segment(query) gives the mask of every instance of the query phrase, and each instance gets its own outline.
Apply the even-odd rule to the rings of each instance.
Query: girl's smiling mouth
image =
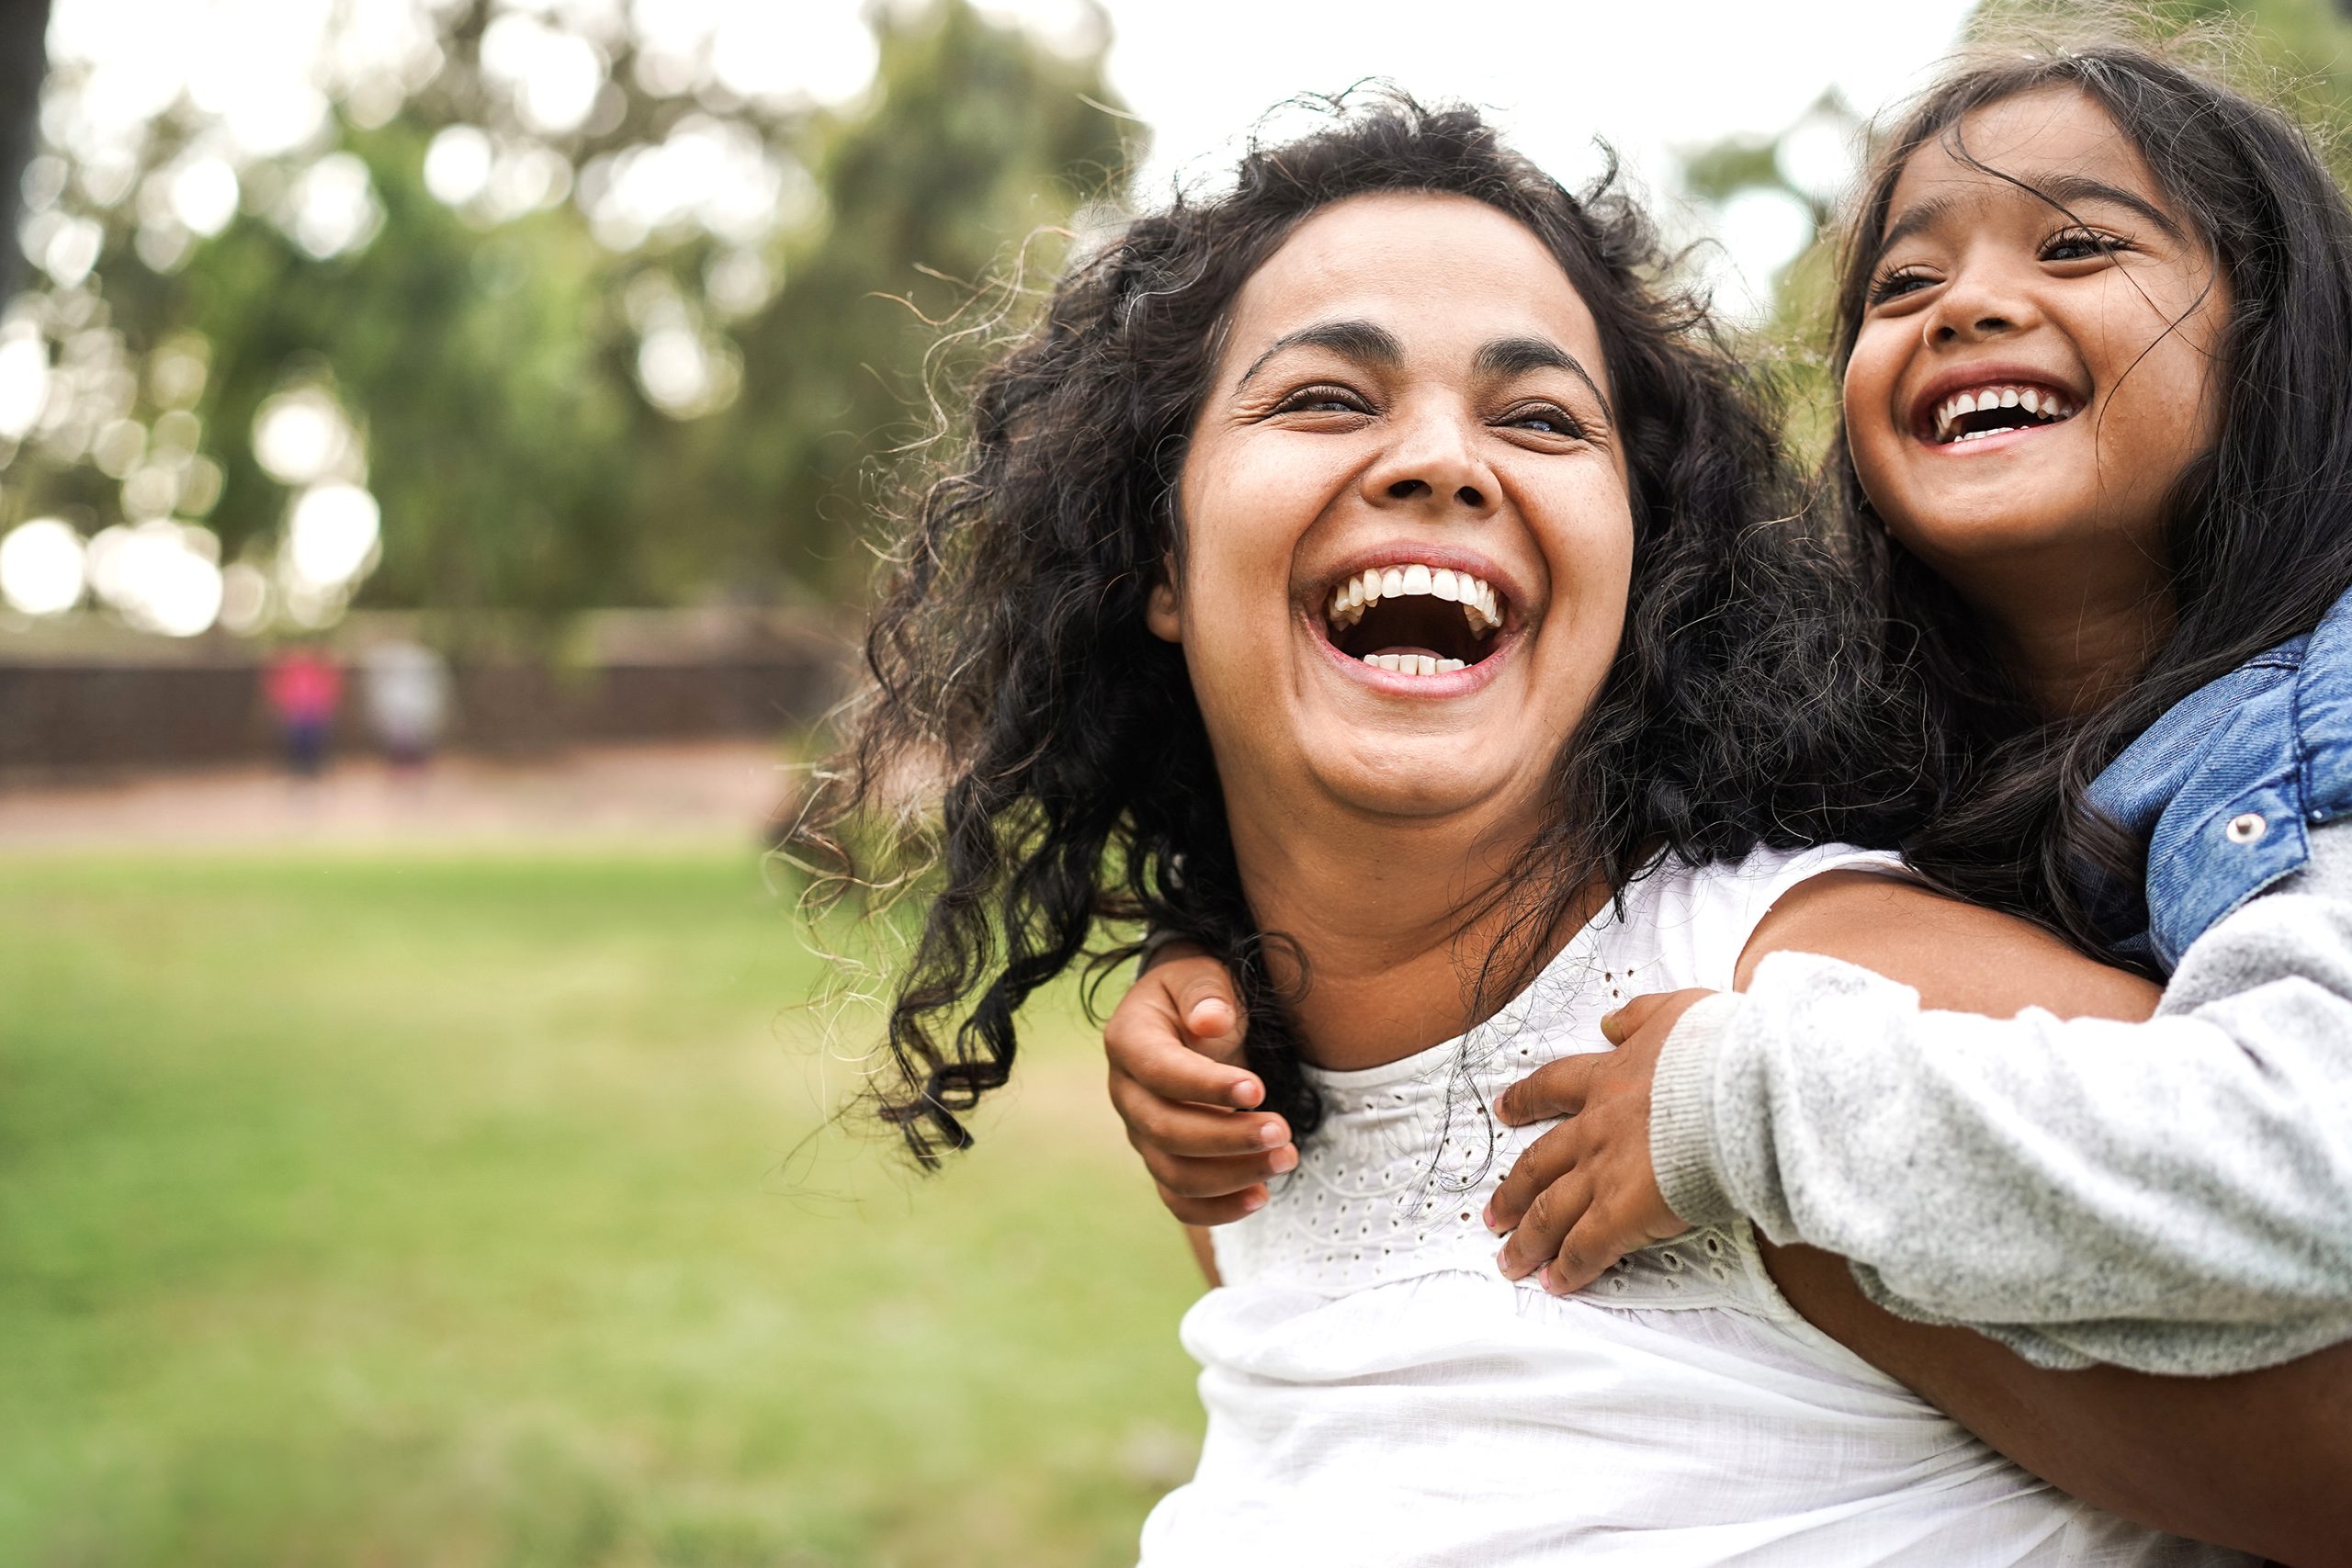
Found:
[[[1996,439],[2051,427],[2072,419],[2084,406],[2084,399],[2037,373],[2004,367],[1963,367],[1936,378],[1914,402],[1912,434],[1924,445],[1961,454],[1984,442],[2005,446],[2011,443]]]
[[[1490,569],[1480,570],[1419,553],[1395,552],[1373,564],[1349,570],[1321,592],[1320,614],[1313,615],[1326,648],[1343,665],[1378,688],[1430,695],[1454,695],[1483,686],[1494,672],[1491,663],[1510,637],[1504,630],[1511,604],[1507,591],[1495,586]]]

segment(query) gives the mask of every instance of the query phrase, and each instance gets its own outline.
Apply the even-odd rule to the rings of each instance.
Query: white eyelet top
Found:
[[[1833,845],[1804,852],[1758,851],[1737,864],[1696,868],[1664,861],[1576,936],[1521,997],[1466,1036],[1377,1068],[1317,1074],[1326,1121],[1261,1212],[1213,1233],[1222,1283],[1186,1314],[1182,1338],[1200,1364],[1209,1426],[1196,1478],[1162,1500],[1144,1527],[1145,1568],[1408,1564],[1846,1565],[2251,1564],[2255,1560],[2129,1525],[2040,1483],[1804,1321],[1773,1286],[1747,1225],[1701,1229],[1635,1255],[1568,1299],[1500,1277],[1482,1212],[1519,1154],[1544,1128],[1506,1129],[1487,1110],[1500,1089],[1557,1056],[1607,1048],[1598,1020],[1634,995],[1693,987],[1729,988],[1739,954],[1773,900],[1806,878],[1840,868],[1901,873],[1894,857]]]

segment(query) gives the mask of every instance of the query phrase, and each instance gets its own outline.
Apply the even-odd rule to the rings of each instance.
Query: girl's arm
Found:
[[[2164,1529],[2264,1553],[2298,1565],[2352,1562],[2352,1346],[2329,1349],[2278,1368],[2211,1379],[2155,1377],[2111,1366],[2068,1371],[2031,1366],[1980,1334],[1900,1320],[1867,1301],[1843,1261],[1824,1252],[1770,1247],[1767,1257],[1785,1293],[1809,1320],[1912,1387],[2025,1467],[2086,1500]],[[2128,983],[2021,923],[1900,886],[1844,877],[1793,895],[1758,932],[1743,968],[1779,950],[1827,952],[1917,987],[1930,1005],[2003,1014],[2032,1004],[2111,1016],[2132,1007]],[[2064,1190],[2098,1180],[2030,1096],[1985,1111],[1981,1127],[1988,1145],[2018,1147]],[[2132,1062],[2110,1060],[2116,1099],[2133,1102],[2120,1119],[2162,1117],[2143,1147],[2177,1151],[2198,1136],[2203,1104],[2188,1091],[2165,1103],[2130,1091]],[[2032,1218],[2036,1198],[2019,1190],[2017,1212],[1985,1216],[1914,1208],[1905,1228],[1963,1248],[1990,1239],[1963,1232],[1981,1224],[1996,1233]],[[1907,1151],[1881,1149],[1880,1182],[1897,1187],[1970,1145],[1930,1146],[1930,1129],[1912,1125]],[[2325,1123],[2338,1108],[2310,1104],[2301,1116]],[[2085,1084],[2086,1104],[2101,1104],[2098,1083]]]
[[[1239,1064],[1246,1027],[1230,976],[1222,965],[1187,942],[1170,942],[1154,954],[1104,1025],[1110,1095],[1166,1206],[1185,1224],[1188,1243],[1208,1285],[1220,1283],[1206,1227],[1238,1219],[1267,1201],[1266,1179],[1297,1165],[1287,1124],[1279,1115],[1253,1111],[1263,1097],[1262,1084]]]
[[[1961,1057],[1982,1043],[1977,1034],[1920,1041],[1892,1014],[1810,1030],[1757,1074],[1734,1058],[1709,1066],[1708,1142],[1773,1168],[1751,1185],[1778,1190],[1801,1227],[1824,1225],[1819,1199],[1834,1191],[1844,1246],[1916,1248],[1922,1274],[1952,1290],[1991,1253],[2022,1246],[2016,1282],[2065,1278],[2077,1260],[2064,1245],[2034,1250],[2054,1211],[2120,1204],[2125,1189],[2161,1188],[2197,1160],[2207,1138],[2255,1135],[2214,1127],[2211,1085],[2149,1093],[2168,1062],[2145,1053],[2105,1054],[2086,1071],[2064,1056],[2072,1034],[2146,1041],[2172,1025],[2119,1022],[2146,1014],[2154,987],[2088,961],[2043,931],[1898,883],[1836,873],[1799,886],[1758,927],[1738,975],[1768,987],[1796,953],[1828,953],[1919,989],[1868,980],[1905,998],[1911,1019],[2015,1036],[2013,1072],[1970,1077]],[[1896,1318],[1866,1298],[1847,1258],[1809,1247],[1766,1247],[1776,1280],[1807,1319],[1944,1410],[1994,1446],[2063,1489],[2143,1523],[2304,1564],[2352,1562],[2352,1345],[2257,1371],[2205,1379],[2154,1376],[2109,1365],[2072,1371],[2032,1366],[1983,1334]],[[1554,1063],[1506,1094],[1499,1108],[1511,1122],[1577,1111],[1524,1155],[1497,1200],[1508,1273],[1530,1270],[1595,1215],[1637,1246],[1644,1229],[1682,1229],[1672,1212],[1653,1213],[1652,1135],[1678,1119],[1668,1061],[1655,1086],[1632,1040],[1615,1051]],[[2113,1232],[2116,1268],[2179,1256],[2161,1197]],[[2342,1101],[2272,1102],[2271,1131],[2293,1124],[2309,1145],[2342,1137]],[[2050,1009],[2032,1027],[1917,1011],[1918,997],[1930,1006],[1995,1015]],[[2068,1106],[2135,1150],[2078,1146]],[[1961,1087],[1924,1095],[1877,1080],[1880,1072]],[[2296,926],[2308,921],[2283,892],[2265,900]],[[1609,1259],[1595,1253],[1572,1259],[1577,1279]],[[2352,1031],[2327,1033],[2338,1055],[2352,1055]],[[1976,1195],[1990,1182],[2007,1200],[1984,1207]],[[2207,1259],[2206,1273],[2227,1279],[2232,1267]],[[2323,1225],[2344,1224],[2341,1197]],[[1670,1146],[1657,1166],[1674,1181]]]
[[[1871,964],[1922,976],[1920,992],[1859,969],[1792,952],[1761,964],[1744,999],[1687,1014],[1658,1058],[1651,1139],[1661,1190],[1677,1213],[1699,1223],[1746,1213],[1774,1241],[1816,1246],[1851,1259],[1862,1292],[1903,1317],[1975,1327],[2043,1366],[2115,1365],[2200,1376],[2271,1365],[2352,1337],[2352,827],[2314,831],[2312,867],[2287,889],[2251,901],[2190,947],[2154,1021],[2130,1024],[2031,1010],[1999,1021],[1927,1007],[1996,1010],[2008,994],[1963,994],[1929,962]],[[1803,928],[1759,931],[1758,944],[1853,955],[1871,938]],[[1853,890],[1828,922],[1864,922],[1889,890]]]

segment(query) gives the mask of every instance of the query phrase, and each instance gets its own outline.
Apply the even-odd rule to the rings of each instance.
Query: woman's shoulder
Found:
[[[1794,889],[1832,873],[1861,873],[1882,877],[1906,877],[1908,873],[1899,853],[1841,843],[1792,847],[1758,846],[1741,856],[1699,862],[1668,853],[1656,858],[1625,888],[1625,928],[1647,932],[1664,966],[1684,985],[1729,989],[1741,954],[1763,919]]]
[[[1669,853],[1659,856],[1629,886],[1629,891],[1655,883],[1654,897],[1690,904],[1723,905],[1741,912],[1755,908],[1758,916],[1791,889],[1830,872],[1853,871],[1907,879],[1912,875],[1899,852],[1836,842],[1792,847],[1758,845],[1741,855],[1705,861],[1688,860]]]

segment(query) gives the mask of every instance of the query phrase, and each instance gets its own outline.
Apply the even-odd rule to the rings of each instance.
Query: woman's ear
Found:
[[[1176,565],[1171,556],[1162,560],[1160,578],[1151,590],[1148,597],[1146,616],[1147,626],[1154,635],[1168,642],[1181,644],[1182,628],[1180,601],[1174,583]]]

